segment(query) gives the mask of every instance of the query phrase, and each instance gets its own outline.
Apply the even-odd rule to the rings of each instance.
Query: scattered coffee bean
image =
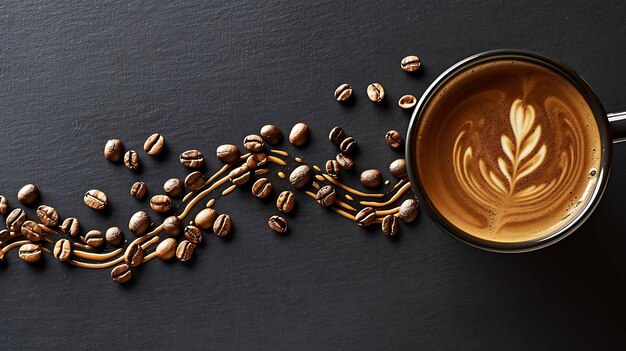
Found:
[[[145,252],[143,248],[140,244],[136,243],[131,243],[125,251],[124,258],[125,263],[132,267],[136,267],[143,262]]]
[[[381,228],[384,235],[389,237],[394,236],[397,234],[398,230],[398,220],[394,215],[390,214],[384,217],[381,224]]]
[[[266,125],[261,128],[260,133],[261,137],[268,143],[272,145],[276,145],[280,143],[283,137],[283,133],[282,132],[277,126],[273,125]]]
[[[225,144],[218,147],[216,151],[216,156],[220,161],[228,163],[233,162],[239,159],[240,155],[239,149],[235,145],[231,144]]]
[[[214,209],[210,208],[204,208],[196,215],[194,219],[194,223],[200,228],[207,230],[212,228],[214,222],[218,215]]]
[[[308,125],[301,122],[294,125],[290,132],[289,139],[290,143],[295,146],[301,146],[305,144],[309,139],[310,131]]]
[[[89,207],[95,210],[99,211],[104,209],[107,205],[108,201],[107,197],[105,193],[101,191],[96,189],[92,189],[87,192],[84,196],[84,203]]]
[[[337,101],[342,102],[347,101],[352,95],[352,89],[350,85],[348,84],[342,84],[334,91],[334,96]]]
[[[376,218],[376,214],[374,209],[371,207],[365,207],[355,215],[355,220],[359,226],[367,226],[373,223]]]
[[[214,223],[213,228],[214,233],[220,237],[223,237],[229,234],[232,225],[230,216],[226,214],[222,214],[217,217],[217,218]]]
[[[191,225],[184,227],[183,236],[190,242],[196,245],[197,245],[202,242],[203,237],[202,233],[198,227]]]
[[[19,251],[19,258],[26,262],[32,263],[37,261],[41,258],[42,252],[40,246],[36,244],[23,244],[25,245],[20,246]]]
[[[68,260],[72,252],[72,245],[69,239],[59,239],[55,244],[53,250],[53,255],[57,260],[62,261],[62,262]]]
[[[167,217],[163,222],[163,228],[166,234],[171,237],[175,237],[179,235],[181,232],[183,224],[179,217],[174,215],[174,216]]]
[[[102,246],[105,242],[105,240],[104,236],[102,232],[97,230],[92,230],[88,232],[87,232],[83,240],[84,243],[93,248],[97,248]]]
[[[289,178],[291,184],[294,188],[299,189],[309,185],[314,175],[312,168],[307,165],[302,165],[294,169],[290,175]]]
[[[328,160],[326,163],[325,167],[326,171],[327,174],[334,178],[338,178],[340,170],[340,166],[338,162],[335,160]]]
[[[380,185],[382,181],[382,176],[380,171],[376,169],[370,169],[362,172],[360,176],[360,181],[363,186],[370,188],[374,188],[380,186]]]
[[[390,173],[395,177],[401,179],[407,177],[407,172],[405,159],[396,159],[390,164],[389,169]]]
[[[5,254],[3,250],[0,250],[0,262],[2,262],[4,260]]]
[[[385,139],[387,143],[391,148],[396,149],[400,148],[402,144],[402,138],[399,132],[398,132],[394,130],[393,130],[386,132]]]
[[[353,169],[354,165],[354,161],[348,156],[344,154],[340,153],[336,156],[336,160],[341,167],[342,168],[346,170],[349,170]]]
[[[270,195],[270,194],[272,190],[272,184],[268,178],[259,178],[252,186],[251,191],[254,196],[258,198],[265,198]]]
[[[124,155],[124,164],[126,168],[132,171],[134,171],[138,170],[140,164],[139,161],[139,157],[136,151],[134,150],[128,150]]]
[[[400,207],[398,214],[397,213],[398,218],[407,223],[414,221],[419,213],[419,203],[414,199],[407,199],[403,201]]]
[[[335,145],[339,146],[341,142],[345,139],[346,135],[344,131],[341,127],[337,126],[330,131],[330,132],[328,137],[330,142]]]
[[[352,137],[347,137],[341,142],[340,147],[340,152],[347,155],[353,153],[355,149],[356,151],[357,144],[356,140]]]
[[[405,95],[400,98],[398,102],[399,106],[403,109],[410,109],[414,107],[416,105],[417,101],[416,97],[412,95]]]
[[[70,217],[64,220],[60,227],[61,231],[65,234],[74,237],[79,234],[80,228],[80,224],[79,222],[76,218]]]
[[[36,209],[36,214],[42,224],[50,227],[54,227],[58,225],[59,217],[58,213],[53,207],[46,205],[41,205]]]
[[[182,153],[179,158],[181,164],[188,168],[197,168],[201,166],[204,162],[204,158],[202,152],[198,150],[187,150]]]
[[[131,267],[127,264],[123,263],[113,268],[111,272],[111,277],[113,281],[117,283],[122,284],[130,280],[132,276],[132,274]]]
[[[257,135],[249,135],[244,138],[243,144],[246,150],[250,151],[251,152],[259,152],[263,149],[264,145],[264,141],[263,138]]]
[[[144,146],[144,150],[148,155],[155,156],[159,154],[162,150],[164,146],[165,142],[163,136],[158,133],[154,133],[145,141]]]
[[[122,229],[118,227],[114,226],[107,229],[105,233],[105,239],[107,243],[114,246],[118,246],[122,244],[124,237]]]
[[[17,208],[12,211],[9,214],[6,219],[6,225],[8,229],[12,232],[19,232],[22,225],[26,220],[26,213],[21,208]]]
[[[401,69],[407,72],[413,72],[417,71],[421,67],[421,63],[419,57],[417,56],[411,55],[403,58],[401,62]]]
[[[22,225],[20,229],[22,235],[27,239],[31,241],[36,242],[41,240],[43,236],[43,231],[41,227],[35,222],[30,220],[26,220]]]
[[[251,173],[247,165],[241,165],[233,170],[229,173],[229,177],[232,183],[236,185],[242,185],[248,182],[251,177]]]
[[[259,152],[261,153],[256,153],[250,156],[246,159],[246,167],[247,165],[249,169],[255,169],[264,165],[267,163],[267,157],[265,153]]]
[[[7,213],[8,209],[8,202],[5,196],[1,195],[0,196],[0,214],[4,215]]]
[[[173,238],[166,238],[158,245],[155,252],[158,258],[165,261],[172,259],[175,255],[177,246],[177,241]]]
[[[383,86],[378,83],[371,83],[367,88],[367,94],[369,98],[372,102],[381,102],[385,96],[385,92]]]
[[[105,145],[104,150],[104,155],[105,159],[114,162],[119,162],[122,156],[123,150],[123,145],[120,139],[109,139]]]
[[[4,243],[5,243],[11,239],[11,233],[9,230],[5,229],[1,230],[0,231],[0,246]],[[0,251],[2,251],[1,249]]]
[[[178,178],[171,178],[166,181],[163,186],[163,189],[166,194],[172,197],[178,197],[182,193],[184,189],[184,185],[182,181]]]
[[[196,245],[186,240],[183,240],[178,246],[176,250],[176,256],[181,262],[185,262],[190,260],[196,247]]]
[[[39,192],[37,186],[33,184],[27,184],[20,189],[17,196],[19,202],[27,206],[32,204],[36,201],[39,196]]]
[[[186,177],[184,182],[186,187],[189,191],[193,191],[198,190],[204,185],[206,181],[203,175],[200,171],[196,171],[191,173]]]
[[[143,182],[139,181],[134,183],[131,187],[130,191],[130,195],[135,198],[140,200],[146,195],[147,191],[147,185]]]
[[[336,192],[334,188],[330,185],[326,185],[326,186],[321,187],[318,191],[316,195],[316,201],[322,206],[326,207],[330,206],[335,202],[336,198]]]
[[[151,224],[151,220],[149,214],[144,211],[138,211],[132,215],[129,221],[128,228],[133,234],[137,236],[141,236],[146,233],[149,228]]]
[[[276,205],[278,209],[282,212],[287,213],[293,210],[293,209],[295,205],[295,195],[293,192],[289,191],[284,191],[282,192],[281,192],[277,199]]]
[[[153,211],[160,213],[164,213],[170,211],[172,207],[172,201],[169,196],[165,195],[154,195],[150,200],[150,206]]]
[[[284,233],[288,231],[287,221],[283,218],[279,216],[273,215],[268,221],[268,226],[273,230],[278,233]]]

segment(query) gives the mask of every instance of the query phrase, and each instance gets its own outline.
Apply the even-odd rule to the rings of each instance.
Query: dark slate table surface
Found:
[[[125,224],[131,213],[146,206],[127,197],[131,182],[142,178],[155,190],[170,176],[185,176],[176,156],[187,148],[197,148],[211,155],[220,143],[237,142],[270,121],[287,130],[297,121],[306,121],[313,130],[310,146],[299,151],[285,144],[283,148],[317,165],[333,155],[333,147],[325,140],[328,129],[340,124],[360,141],[359,168],[384,168],[397,155],[384,144],[383,134],[391,128],[404,132],[410,116],[394,104],[405,92],[419,96],[436,76],[454,62],[477,52],[499,48],[536,50],[571,65],[587,79],[610,112],[626,108],[626,7],[620,1],[454,1],[306,2],[166,1],[147,3],[132,1],[82,2],[63,0],[53,2],[7,1],[0,4],[0,188],[14,206],[17,189],[28,181],[40,185],[43,201],[56,207],[63,216],[76,215],[88,229]],[[0,266],[0,348],[4,350],[63,349],[267,349],[271,350],[490,349],[625,349],[626,246],[624,204],[626,188],[626,146],[615,147],[613,172],[607,192],[593,216],[574,235],[552,247],[530,254],[506,255],[482,252],[448,237],[423,214],[414,225],[402,225],[400,239],[390,242],[375,230],[363,230],[300,195],[298,215],[289,217],[291,233],[283,238],[271,233],[264,223],[276,210],[238,190],[216,204],[218,210],[232,214],[236,229],[231,241],[210,236],[191,264],[151,262],[138,270],[133,283],[125,287],[110,282],[109,271],[82,270],[57,262],[47,255],[42,265],[23,264],[13,251]],[[128,147],[140,148],[148,134],[159,130],[168,141],[167,157],[157,160],[143,156],[144,172],[136,175],[102,160],[102,146],[109,137],[120,137]],[[102,188],[111,196],[111,212],[103,216],[82,205],[82,194],[90,188]],[[352,107],[338,104],[332,98],[333,89],[342,82],[352,83],[357,97]],[[373,80],[387,89],[389,105],[374,106],[366,99],[365,86]],[[399,70],[400,58],[415,53],[424,60],[424,73],[413,77]],[[218,162],[210,157],[209,171],[219,168]]]

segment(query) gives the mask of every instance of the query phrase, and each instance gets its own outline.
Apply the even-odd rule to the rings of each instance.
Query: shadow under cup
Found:
[[[407,134],[406,153],[407,168],[414,192],[426,212],[453,237],[478,248],[499,252],[523,252],[538,249],[559,241],[577,229],[589,216],[597,204],[606,186],[609,173],[613,139],[606,114],[599,100],[587,83],[574,71],[568,67],[536,53],[512,50],[497,50],[474,55],[456,64],[440,75],[425,92],[415,109]],[[585,120],[573,121],[582,125],[580,135],[593,135],[593,155],[587,155],[592,149],[579,149],[556,156],[549,153],[558,142],[546,136],[567,133],[571,137],[577,133],[564,132],[557,124],[548,121],[548,111],[558,110],[558,116],[567,115],[568,109],[551,100],[548,91],[556,86],[575,92],[585,109]],[[521,84],[532,85],[528,98],[540,102],[535,110],[519,93],[495,94],[489,86],[500,84],[507,89],[515,89],[508,82],[482,77],[478,73],[483,67],[508,62],[533,67],[564,82],[550,87],[549,78],[537,85],[522,77]],[[555,199],[561,196],[560,191],[583,187],[584,196],[559,208]],[[469,121],[453,117],[451,123],[434,120],[439,110],[446,111],[442,116],[457,116],[458,110],[470,116]],[[556,165],[548,180],[533,185],[533,172],[548,172],[549,165]],[[502,121],[479,117],[488,114],[502,116]],[[459,99],[451,92],[458,86],[464,97]],[[553,226],[545,226],[549,220],[554,220]],[[442,184],[434,185],[435,176]],[[498,68],[505,75],[506,69]],[[436,122],[443,126],[435,128]]]

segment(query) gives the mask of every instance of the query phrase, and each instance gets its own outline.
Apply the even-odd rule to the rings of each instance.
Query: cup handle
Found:
[[[618,143],[626,141],[626,112],[621,112],[619,113],[611,113],[607,115],[608,117],[613,138],[613,143]]]

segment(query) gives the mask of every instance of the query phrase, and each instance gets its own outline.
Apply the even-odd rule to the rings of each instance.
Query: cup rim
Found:
[[[612,140],[607,115],[599,99],[586,81],[575,71],[566,65],[535,52],[511,49],[501,49],[482,52],[468,57],[456,63],[439,75],[429,86],[421,97],[413,112],[406,135],[405,151],[408,174],[412,189],[423,208],[427,213],[446,233],[459,240],[474,247],[493,252],[508,253],[515,253],[531,251],[546,247],[559,241],[570,235],[589,217],[596,207],[606,187],[611,166]],[[572,83],[585,99],[593,113],[600,135],[602,153],[597,176],[598,182],[590,198],[579,213],[566,224],[551,234],[538,239],[516,242],[497,242],[476,237],[456,227],[441,214],[427,197],[417,171],[414,156],[417,133],[425,107],[431,99],[447,81],[457,74],[472,66],[495,60],[508,60],[508,59],[525,61],[541,65],[559,74]]]

